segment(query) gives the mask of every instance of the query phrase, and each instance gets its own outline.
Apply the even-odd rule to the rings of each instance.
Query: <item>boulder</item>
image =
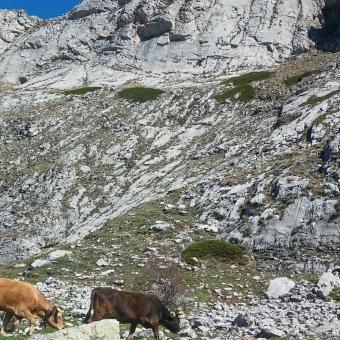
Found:
[[[232,322],[232,326],[243,327],[249,327],[251,326],[253,322],[250,317],[246,314],[244,314],[240,313]]]
[[[36,268],[37,268],[47,265],[52,263],[48,260],[40,259],[38,259],[34,261],[31,265],[31,267]]]
[[[72,253],[72,251],[61,250],[57,250],[52,252],[48,256],[50,260],[55,260],[62,257],[71,255]]]
[[[287,294],[295,287],[295,282],[286,277],[280,277],[270,281],[269,285],[267,289],[266,294],[268,298],[273,299],[278,298]]]
[[[260,332],[257,336],[260,338],[273,338],[282,337],[286,334],[284,332],[279,329],[276,328],[271,326],[263,326],[262,328],[261,326]]]
[[[30,338],[33,340],[93,340],[97,339],[104,340],[120,340],[119,323],[115,320],[102,320],[94,323],[83,325],[76,327],[69,328],[49,334],[43,335],[35,335]]]
[[[158,232],[164,231],[172,227],[173,225],[170,223],[163,221],[156,221],[154,224],[149,227],[149,230],[153,231]]]
[[[319,280],[316,287],[317,296],[321,298],[326,298],[333,290],[334,289],[340,287],[340,278],[336,275],[330,272],[329,272],[322,274],[322,275]]]

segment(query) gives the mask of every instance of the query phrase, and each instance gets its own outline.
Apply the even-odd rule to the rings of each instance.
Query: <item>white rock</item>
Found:
[[[289,293],[291,289],[295,288],[295,282],[286,277],[280,277],[270,281],[269,285],[267,289],[266,294],[268,298],[275,299],[285,295]]]
[[[173,224],[163,221],[156,221],[154,224],[149,227],[149,230],[153,231],[158,232],[164,231],[174,226],[173,225]]]
[[[48,258],[51,260],[55,260],[62,257],[71,255],[72,253],[72,251],[61,250],[57,250],[52,252],[48,255]]]
[[[322,297],[324,298],[328,296],[333,290],[333,289],[338,288],[340,287],[340,278],[336,275],[332,274],[331,272],[327,272],[327,273],[322,274],[317,284],[318,294]]]
[[[38,259],[34,261],[31,265],[33,268],[37,268],[47,265],[51,264],[52,263],[48,260],[40,259]]]
[[[105,259],[101,258],[100,259],[96,261],[96,265],[99,266],[108,266],[109,264]]]
[[[30,338],[33,340],[83,340],[90,339],[113,340],[120,340],[119,327],[118,321],[114,320],[101,320],[103,321],[94,322],[90,324],[83,325],[76,327],[67,328],[63,330],[55,332],[51,334],[35,335]]]

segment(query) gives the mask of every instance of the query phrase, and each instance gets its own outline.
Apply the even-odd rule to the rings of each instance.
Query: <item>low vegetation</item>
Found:
[[[330,298],[336,301],[340,302],[340,288],[335,288],[330,294]]]
[[[214,97],[217,101],[222,102],[229,100],[236,102],[237,101],[244,103],[248,102],[255,97],[256,92],[254,88],[251,84],[252,82],[265,80],[270,78],[272,76],[272,72],[268,71],[261,71],[259,72],[252,72],[248,73],[235,77],[230,78],[223,81],[222,84],[227,85],[233,85],[234,87],[223,90]]]
[[[149,101],[156,100],[160,95],[164,93],[164,91],[157,89],[145,87],[139,87],[141,86],[137,87],[132,87],[124,89],[118,92],[118,97],[128,100],[132,102],[139,102],[141,103]]]
[[[223,102],[227,100],[238,101],[245,103],[251,100],[255,95],[255,90],[252,85],[247,84],[246,85],[242,85],[229,89],[224,90],[216,95],[215,94],[215,99],[220,102]]]
[[[67,90],[63,93],[66,95],[81,95],[92,92],[96,91],[102,88],[100,87],[81,87],[83,88],[79,88],[68,90]]]
[[[304,79],[310,76],[317,74],[321,72],[321,70],[311,70],[303,73],[286,78],[283,82],[287,87],[291,87],[294,86],[300,82]]]
[[[222,260],[237,261],[241,260],[245,255],[245,250],[241,247],[224,241],[218,240],[205,240],[207,241],[196,242],[191,244],[186,248],[182,252],[182,259],[186,262],[193,265],[196,261],[192,258],[202,259],[206,259],[213,258]]]
[[[340,93],[340,89],[333,91],[326,95],[320,97],[316,96],[315,95],[310,97],[305,103],[301,104],[301,106],[314,106],[334,96],[335,95]]]
[[[163,303],[170,306],[174,306],[183,303],[191,294],[190,290],[185,281],[185,271],[175,264],[166,265],[162,264],[158,258],[153,257],[148,260],[145,267],[140,286],[148,287],[152,288],[150,292],[158,296]]]
[[[269,71],[262,71],[258,72],[252,72],[235,77],[230,78],[223,81],[222,84],[232,84],[236,86],[244,85],[249,84],[252,82],[265,80],[270,78],[272,76],[273,72]]]

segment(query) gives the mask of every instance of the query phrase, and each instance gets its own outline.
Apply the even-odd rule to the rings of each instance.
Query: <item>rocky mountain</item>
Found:
[[[121,84],[128,80],[140,80],[140,71],[186,77],[190,77],[194,74],[215,73],[219,74],[242,68],[266,67],[279,62],[292,55],[307,51],[312,45],[321,44],[329,37],[337,32],[337,25],[339,2],[332,0],[291,0],[287,1],[275,0],[195,0],[191,1],[177,0],[157,0],[153,1],[131,0],[84,0],[69,13],[62,17],[47,21],[26,18],[23,13],[12,12],[0,18],[0,22],[6,21],[5,49],[1,56],[0,67],[0,81],[17,84],[26,82],[26,86],[47,86],[57,88],[80,86],[85,82],[100,84]],[[31,22],[16,28],[24,17]]]
[[[189,339],[248,339],[263,337],[329,338],[339,336],[340,262],[340,76],[339,32],[340,0],[85,0],[67,14],[50,20],[31,17],[22,11],[0,11],[0,276],[25,280],[35,283],[42,292],[64,308],[68,326],[77,325],[88,308],[91,288],[102,285],[153,292],[163,298],[169,284],[176,297],[175,303],[182,308],[180,338]],[[216,239],[228,249],[237,249],[243,256],[219,259],[214,257],[184,256],[189,247],[197,245],[208,251],[200,241]],[[148,331],[137,329],[137,338],[150,338]],[[126,337],[128,328],[121,324],[121,335]],[[16,334],[25,332],[22,326]]]

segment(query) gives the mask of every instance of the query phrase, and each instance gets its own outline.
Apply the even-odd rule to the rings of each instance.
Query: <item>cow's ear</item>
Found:
[[[170,314],[171,319],[175,319],[176,317],[176,313],[172,312]]]

